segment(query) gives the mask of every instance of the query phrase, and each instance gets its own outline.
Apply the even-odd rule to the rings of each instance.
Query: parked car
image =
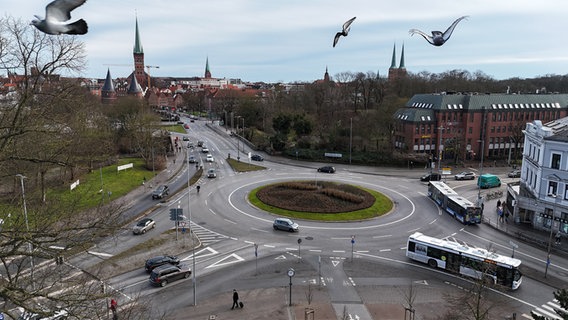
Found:
[[[214,162],[214,158],[211,154],[207,154],[206,158],[206,162]]]
[[[195,157],[196,156],[190,155],[188,159],[188,162],[191,163],[196,163],[197,161]]]
[[[148,259],[145,263],[145,271],[150,272],[157,267],[167,264],[170,265],[178,265],[180,262],[179,258],[175,256],[165,255],[163,256],[159,256]]]
[[[202,141],[198,141],[197,144],[198,147],[202,147],[204,144],[204,142]]]
[[[336,170],[335,167],[331,166],[323,166],[325,167],[321,167],[317,169],[318,172],[333,173],[335,173]]]
[[[508,173],[508,177],[513,178],[520,178],[521,174],[521,170],[514,170]]]
[[[208,168],[207,177],[210,178],[216,178],[216,173],[214,168],[210,168],[209,170]]]
[[[253,154],[251,157],[251,160],[256,161],[263,161],[264,159],[261,155],[257,154]]]
[[[185,124],[184,127],[185,129],[189,129],[189,125],[187,124]]]
[[[428,182],[429,181],[440,181],[442,177],[441,174],[437,173],[428,173],[424,175],[420,178],[420,181]]]
[[[185,136],[183,136],[182,139],[182,141],[189,141],[190,140],[189,137]]]
[[[143,234],[152,229],[155,228],[155,221],[149,218],[145,218],[141,220],[137,222],[137,223],[133,228],[133,234]]]
[[[187,147],[188,148],[194,148],[194,144],[192,142],[188,142]]]
[[[152,285],[165,287],[169,282],[181,279],[189,278],[192,272],[188,265],[164,265],[154,269],[151,273],[149,281]]]
[[[274,220],[273,225],[273,229],[276,230],[282,230],[291,232],[295,232],[299,231],[299,225],[291,220],[292,219],[284,218],[278,218]]]
[[[209,150],[206,146],[202,146],[202,153],[208,153],[209,151]]]
[[[455,180],[473,180],[476,178],[476,174],[473,172],[462,172],[455,175]]]
[[[153,191],[152,195],[152,199],[161,199],[169,194],[169,187],[166,185],[160,185],[158,188]]]

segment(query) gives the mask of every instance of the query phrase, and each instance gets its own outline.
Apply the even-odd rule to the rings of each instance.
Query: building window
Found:
[[[555,181],[549,181],[548,188],[548,195],[556,195],[557,193],[558,187],[558,183]]]
[[[561,154],[559,154],[553,153],[552,155],[551,168],[554,169],[560,169],[561,158]]]
[[[551,228],[554,215],[553,209],[549,208],[545,208],[545,210],[544,214],[553,218],[546,218],[546,216],[543,220],[543,226],[546,228]]]
[[[491,128],[491,133],[495,133],[495,128],[493,125]]]

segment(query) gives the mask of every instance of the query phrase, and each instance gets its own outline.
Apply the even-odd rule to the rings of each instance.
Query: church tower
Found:
[[[404,47],[404,43],[402,47],[400,63],[398,67],[396,67],[396,43],[393,47],[392,59],[391,60],[391,65],[388,71],[388,80],[391,81],[395,81],[399,79],[404,78],[407,76],[407,72],[405,66]]]
[[[133,50],[134,62],[134,74],[138,83],[143,87],[146,87],[147,77],[146,73],[144,71],[144,54],[140,38],[137,18],[136,16],[135,35],[135,41]]]
[[[206,64],[204,76],[205,79],[211,79],[211,74],[209,66],[208,57],[206,59]]]
[[[103,104],[112,104],[117,98],[116,92],[114,86],[110,72],[110,69],[108,69],[105,81],[101,90],[101,100]]]

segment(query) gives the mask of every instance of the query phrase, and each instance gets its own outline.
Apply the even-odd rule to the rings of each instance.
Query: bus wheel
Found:
[[[428,265],[433,268],[437,268],[437,261],[433,259],[431,259],[428,261]]]

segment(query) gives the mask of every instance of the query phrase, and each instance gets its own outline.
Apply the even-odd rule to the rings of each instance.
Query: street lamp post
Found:
[[[438,130],[439,139],[438,148],[438,173],[441,173],[441,167],[442,149],[442,130],[443,130],[446,128],[441,126],[437,128]]]
[[[486,122],[486,115],[485,108],[483,105],[482,110],[482,116],[481,147],[481,156],[480,163],[479,175],[480,177],[483,173],[483,166],[484,156],[485,144]],[[483,203],[482,204],[481,191],[481,186],[478,180],[478,204],[480,207]],[[483,214],[483,209],[482,212]]]
[[[349,150],[349,164],[351,164],[352,160],[352,133],[353,125],[352,118],[350,118],[350,133]]]
[[[236,127],[237,143],[237,161],[240,161],[240,154],[239,141],[238,126],[239,125],[238,121],[241,116],[236,116]]]
[[[295,274],[295,270],[293,268],[289,268],[288,272],[287,273],[289,277],[289,306],[292,306],[292,279]]]
[[[244,139],[245,135],[245,119],[244,117],[240,117],[242,118],[242,136]],[[243,153],[245,153],[244,140],[242,144],[243,149]]]
[[[187,178],[188,188],[188,201],[189,231],[189,235],[191,239],[192,253],[192,269],[193,295],[193,304],[195,307],[197,303],[196,290],[196,279],[195,256],[195,246],[194,239],[192,233],[192,215],[190,207],[190,192],[191,188],[190,179],[190,169],[189,158],[187,163],[188,167],[188,174]],[[187,156],[189,157],[189,152]]]
[[[25,176],[21,174],[17,174],[16,177],[20,178],[21,184],[22,193],[23,207],[25,222],[26,227],[26,231],[29,233],[29,228],[27,209],[25,196],[24,179],[26,178]],[[28,250],[30,254],[30,273],[32,286],[35,290],[34,275],[34,266],[33,247],[32,243],[28,240]],[[29,234],[26,236],[26,239],[28,235],[29,237]]]
[[[557,202],[556,202],[558,197],[557,194],[551,194],[548,194],[548,196],[553,197],[555,200],[552,212],[551,213],[551,217],[549,238],[547,250],[547,257],[545,267],[545,272],[544,276],[546,279],[549,265],[550,265],[550,256],[552,243],[552,239],[554,222],[554,217],[555,217],[554,213],[556,208]]]

